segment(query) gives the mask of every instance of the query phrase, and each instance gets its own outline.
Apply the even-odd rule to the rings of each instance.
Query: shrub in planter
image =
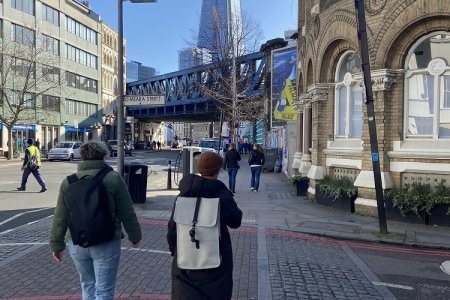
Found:
[[[304,176],[299,175],[295,175],[291,177],[290,181],[292,185],[296,188],[297,196],[306,196],[309,185],[309,178]]]
[[[348,178],[344,178],[338,179],[327,176],[317,184],[316,188],[316,202],[323,205],[353,213],[355,211],[355,207],[354,202],[357,196],[357,189],[354,187],[352,182]]]
[[[417,185],[415,184],[404,190],[399,190],[395,189],[388,191],[385,195],[385,203],[387,219],[422,224],[426,224],[427,218],[424,208],[429,194],[431,192],[429,186],[423,188],[421,184]],[[428,194],[425,192],[428,191]]]
[[[432,225],[450,226],[450,189],[444,185],[445,181],[443,179],[437,187],[435,192],[431,195],[426,204],[425,208],[429,218],[429,224]]]

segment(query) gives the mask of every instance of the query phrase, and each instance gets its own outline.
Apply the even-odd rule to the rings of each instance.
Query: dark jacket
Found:
[[[179,186],[180,193],[179,196],[192,197],[199,196],[209,198],[220,198],[220,225],[221,229],[219,246],[222,260],[220,266],[217,268],[201,270],[185,270],[178,268],[176,256],[176,243],[177,241],[176,224],[173,219],[173,212],[168,224],[168,231],[167,238],[171,254],[174,258],[172,264],[172,300],[189,300],[193,299],[200,300],[204,299],[225,300],[231,299],[233,283],[232,275],[233,267],[233,258],[231,241],[227,226],[231,228],[238,228],[241,224],[242,212],[237,206],[230,191],[226,187],[224,183],[218,180],[209,179],[192,174],[182,179]]]
[[[108,193],[108,202],[112,217],[115,222],[115,239],[119,239],[123,238],[122,225],[127,233],[129,241],[133,243],[138,243],[141,239],[141,229],[139,224],[133,207],[131,198],[126,184],[120,175],[114,171],[110,171],[104,178],[102,182]],[[70,240],[70,233],[68,229],[68,211],[63,199],[69,184],[66,177],[62,182],[60,188],[49,239],[50,248],[54,251],[60,251],[64,250],[66,245],[65,241]],[[104,160],[85,160],[78,164],[77,176],[80,178],[86,175],[93,176],[102,168],[107,164]]]
[[[239,163],[237,162],[241,160],[241,157],[239,153],[236,149],[230,149],[229,151],[225,152],[225,154],[224,169],[229,168],[239,168]]]
[[[249,165],[256,165],[263,166],[265,162],[265,158],[264,153],[256,150],[251,150],[248,162],[249,162]]]

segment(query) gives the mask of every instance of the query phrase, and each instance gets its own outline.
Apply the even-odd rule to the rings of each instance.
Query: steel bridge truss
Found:
[[[139,81],[128,83],[126,87],[126,95],[144,95],[157,94],[164,95],[165,99],[165,106],[157,107],[128,107],[128,115],[146,121],[153,121],[175,119],[191,121],[196,119],[209,120],[216,120],[219,115],[212,99],[204,96],[202,93],[202,86],[212,87],[214,83],[213,76],[213,72],[217,72],[216,65],[212,63],[188,69],[170,73]],[[244,76],[250,79],[250,83],[247,90],[243,92],[250,96],[262,95],[263,91],[263,78],[265,63],[264,58],[262,53],[257,52],[236,58],[239,72],[238,76]]]

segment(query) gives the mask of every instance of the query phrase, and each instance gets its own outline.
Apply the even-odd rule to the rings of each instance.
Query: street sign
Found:
[[[127,106],[153,106],[157,105],[160,106],[165,104],[164,97],[164,95],[126,95],[128,96],[124,96],[124,105]]]

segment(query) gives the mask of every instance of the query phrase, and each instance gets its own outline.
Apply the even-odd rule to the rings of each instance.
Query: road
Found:
[[[246,217],[241,228],[231,233],[235,258],[233,299],[450,299],[450,277],[440,269],[441,264],[450,260],[450,252],[434,249],[423,249],[337,240],[313,236],[268,226]],[[44,163],[42,172],[50,190],[44,193],[38,193],[39,187],[32,177],[26,192],[14,191],[20,180],[20,164],[2,163],[0,167],[0,299],[50,299],[65,299],[72,295],[79,295],[78,281],[69,258],[58,265],[51,261],[46,241],[59,185],[62,178],[74,172],[78,161]],[[139,153],[126,159],[126,163],[140,163],[149,165],[152,171],[148,178],[148,203],[135,206],[144,232],[144,239],[139,252],[128,250],[125,241],[118,279],[117,294],[124,298],[157,299],[170,299],[170,257],[165,240],[166,226],[176,191],[167,191],[167,160],[176,160],[177,152]],[[255,201],[264,194],[237,191],[236,199],[240,206],[247,201]],[[289,208],[279,205],[271,211],[272,216]],[[108,158],[108,162],[114,166],[115,159]],[[220,179],[227,179],[224,172]]]

